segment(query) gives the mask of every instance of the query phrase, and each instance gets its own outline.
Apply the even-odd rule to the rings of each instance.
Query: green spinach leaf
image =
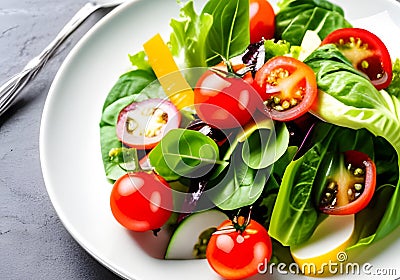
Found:
[[[112,88],[109,93],[104,103],[103,108],[103,113],[107,107],[116,101],[122,98],[133,94],[137,94],[155,80],[156,78],[153,72],[151,72],[144,70],[134,70],[126,73],[120,76],[120,77],[116,83]]]
[[[263,169],[251,169],[243,160],[241,152],[243,143],[239,143],[236,147],[235,151],[232,154],[229,165],[228,164],[222,172],[218,173],[218,175],[215,179],[210,181],[207,186],[207,195],[210,200],[221,209],[230,210],[239,208],[253,204],[260,196],[271,170],[271,166]]]
[[[275,123],[275,125],[271,122],[272,127],[261,127],[249,135],[243,145],[242,154],[243,160],[251,169],[262,169],[271,165],[279,159],[286,151],[289,143],[289,132],[284,123]]]

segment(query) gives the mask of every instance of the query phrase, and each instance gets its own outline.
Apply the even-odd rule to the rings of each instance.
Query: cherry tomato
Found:
[[[175,106],[170,102],[162,99],[154,98],[139,102],[134,102],[123,109],[119,114],[116,129],[118,139],[127,146],[138,149],[150,149],[156,146],[163,136],[170,130],[179,127],[181,119],[181,115]]]
[[[221,129],[227,129],[242,126],[251,120],[252,115],[255,111],[257,106],[261,106],[262,102],[258,95],[250,84],[243,79],[232,73],[228,73],[225,69],[221,71],[221,65],[206,71],[199,79],[194,90],[194,94],[195,108],[199,118],[211,126]],[[250,72],[246,77],[251,77]]]
[[[327,184],[322,194],[320,201],[320,210],[326,214],[337,215],[343,215],[354,214],[365,208],[371,200],[374,194],[376,183],[376,167],[373,161],[364,153],[352,150],[344,153],[344,157],[340,161],[338,168],[331,173],[328,177]]]
[[[275,29],[275,14],[273,8],[270,3],[266,0],[250,0],[250,43],[254,43],[258,42],[263,39],[271,39],[274,37]]]
[[[366,30],[358,28],[343,28],[332,32],[323,40],[322,44],[335,44],[341,51],[352,63],[354,67],[368,76],[374,86],[379,90],[388,87],[392,80],[392,62],[388,51],[384,43],[374,34]]]
[[[230,220],[226,220],[218,227],[216,232],[211,237],[207,246],[206,253],[206,257],[211,267],[220,275],[226,279],[242,279],[257,274],[260,264],[270,260],[272,255],[272,243],[266,229],[256,221],[252,220],[247,224],[243,230],[225,230],[233,227],[234,223]],[[245,218],[239,217],[239,221]]]
[[[294,58],[283,56],[277,56],[267,61],[256,73],[253,85],[264,101],[265,109],[269,112],[272,119],[280,121],[288,121],[293,120],[301,116],[307,112],[313,104],[317,96],[317,84],[315,75],[312,69],[304,63]]]
[[[110,203],[112,213],[117,221],[126,228],[133,231],[142,231],[155,230],[164,225],[171,215],[173,203],[172,198],[172,191],[168,184],[165,180],[153,173],[140,172],[128,173],[119,178],[114,184],[111,194]]]

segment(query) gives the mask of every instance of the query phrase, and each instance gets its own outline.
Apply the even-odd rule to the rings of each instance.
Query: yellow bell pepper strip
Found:
[[[149,63],[153,69],[160,83],[170,100],[179,110],[186,107],[194,105],[194,95],[193,90],[179,70],[168,47],[164,42],[159,33],[143,44],[145,53],[147,54]]]

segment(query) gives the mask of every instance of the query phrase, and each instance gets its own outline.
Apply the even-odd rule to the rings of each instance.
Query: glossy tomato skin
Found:
[[[352,185],[346,185],[346,182],[355,182],[354,178],[344,178],[347,177],[354,177],[354,174],[349,174],[348,172],[351,168],[345,168],[348,170],[342,170],[340,177],[340,182],[338,184],[338,192],[336,193],[337,201],[344,201],[348,203],[333,206],[327,205],[323,205],[319,208],[323,213],[331,215],[346,215],[355,214],[364,209],[370,202],[374,194],[376,186],[376,167],[374,162],[365,154],[359,151],[351,150],[345,152],[344,156],[345,166],[350,166],[353,168],[362,168],[359,170],[363,170],[363,182],[362,193],[353,201],[347,202],[348,196],[348,190],[352,188],[352,192],[355,192]],[[338,197],[342,195],[342,199]]]
[[[352,63],[354,67],[367,75],[371,81],[372,84],[379,90],[383,89],[388,87],[392,80],[392,62],[388,51],[385,45],[381,40],[381,39],[374,34],[364,29],[358,28],[345,28],[332,31],[322,42],[322,44],[335,44]]]
[[[308,112],[316,100],[318,91],[316,77],[312,69],[304,63],[292,57],[278,56],[269,60],[257,71],[254,79],[253,86],[257,91],[265,104],[264,109],[269,114],[272,119],[285,122],[296,119]],[[289,103],[289,107],[283,106]]]
[[[199,79],[194,90],[194,99],[196,112],[200,119],[211,126],[220,129],[229,129],[242,126],[249,122],[252,118],[257,106],[261,106],[262,102],[258,95],[252,87],[249,82],[235,75],[224,70],[220,73],[220,66],[206,71]],[[250,73],[248,77],[252,80]]]
[[[256,43],[264,38],[266,40],[274,38],[275,28],[275,13],[270,3],[266,0],[250,0],[250,43]]]
[[[123,226],[129,230],[143,232],[141,231],[155,230],[163,226],[171,215],[173,207],[172,191],[168,184],[164,179],[153,173],[149,173],[142,171],[137,172],[127,173],[121,177],[114,183],[110,198],[110,205],[112,213],[117,221]]]
[[[221,276],[226,279],[243,279],[251,276],[257,274],[260,264],[265,264],[265,260],[270,261],[272,254],[272,243],[267,231],[264,227],[252,219],[243,232],[235,231],[228,233],[213,234],[207,246],[206,255],[208,261],[211,267]],[[232,221],[226,220],[218,227],[217,232],[229,226],[232,226]]]

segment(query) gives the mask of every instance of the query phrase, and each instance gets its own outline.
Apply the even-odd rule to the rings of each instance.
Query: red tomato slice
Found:
[[[368,76],[374,86],[379,90],[388,87],[392,80],[392,62],[388,51],[384,43],[374,34],[366,30],[358,28],[346,28],[342,29],[339,29],[331,33],[323,40],[322,44],[335,44],[341,51],[352,63],[354,67]]]
[[[167,221],[171,215],[173,206],[172,190],[164,179],[153,173],[148,173],[141,171],[140,172],[128,173],[119,178],[114,184],[110,198],[110,205],[112,213],[117,221],[126,228],[133,231],[142,231],[155,230],[163,226]]]
[[[272,243],[267,231],[264,227],[254,220],[250,220],[250,222],[243,231],[234,229],[226,231],[223,229],[232,228],[233,224],[232,220],[226,220],[218,227],[216,232],[212,235],[207,246],[206,253],[207,260],[212,268],[220,275],[226,279],[243,279],[249,277],[258,273],[258,267],[271,259],[272,253]],[[244,219],[243,217],[239,217],[239,221]]]
[[[194,90],[194,99],[196,112],[200,119],[211,126],[220,129],[228,129],[243,126],[251,120],[253,114],[258,106],[263,104],[257,93],[250,84],[253,80],[250,72],[245,75],[245,77],[241,78],[232,73],[228,73],[226,66],[219,64],[205,72],[198,81]],[[233,70],[236,70],[238,66],[233,66]]]
[[[376,180],[376,167],[373,161],[365,154],[354,150],[345,152],[344,157],[344,163],[340,164],[339,169],[329,176],[329,180],[320,200],[320,210],[326,214],[337,215],[343,215],[354,214],[365,208],[371,200],[375,192]]]
[[[250,0],[250,43],[254,43],[258,42],[264,38],[266,40],[274,38],[275,28],[275,14],[273,8],[270,3],[266,0]]]
[[[119,114],[116,129],[118,139],[127,146],[138,149],[150,149],[156,146],[161,139],[168,131],[179,127],[181,120],[181,116],[178,110],[171,102],[158,98],[156,99],[150,99],[140,102],[134,102],[123,109]]]
[[[313,104],[317,96],[317,84],[315,75],[312,69],[304,63],[294,58],[283,56],[277,56],[266,62],[256,73],[253,85],[256,89],[264,101],[265,109],[269,112],[272,119],[280,121],[288,121],[293,120],[301,116],[307,112]]]

